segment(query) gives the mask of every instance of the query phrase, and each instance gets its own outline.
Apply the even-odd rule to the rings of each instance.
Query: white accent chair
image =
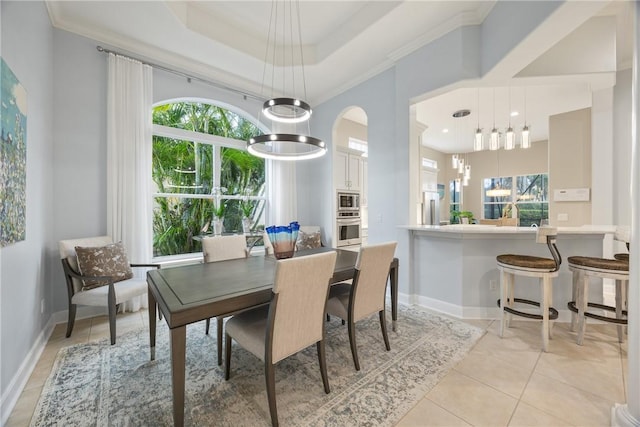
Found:
[[[272,299],[269,306],[264,306],[235,315],[226,322],[225,380],[229,380],[232,343],[232,339],[264,362],[267,394],[272,425],[277,427],[278,421],[275,394],[275,364],[315,343],[325,392],[330,392],[327,374],[324,343],[325,331],[324,318],[330,279],[333,274],[337,255],[334,251],[305,256],[289,258],[277,261]]]
[[[219,262],[228,260],[246,258],[248,255],[245,235],[239,235],[215,236],[209,236],[202,238],[202,242],[203,258],[205,263],[214,262]],[[217,329],[217,359],[218,365],[222,365],[222,351],[223,329],[224,318],[234,313],[229,313],[216,317]],[[209,335],[210,319],[206,319],[205,333]]]
[[[347,321],[349,338],[355,369],[360,370],[359,360],[357,350],[355,331],[355,322],[364,319],[377,312],[379,316],[381,328],[386,350],[390,350],[386,326],[385,309],[385,297],[391,262],[393,261],[397,241],[361,247],[356,263],[356,269],[352,284],[344,283],[333,285],[330,290],[327,306],[327,315],[334,315]]]
[[[70,337],[73,330],[76,314],[77,305],[108,307],[111,345],[115,344],[116,338],[116,313],[119,305],[135,297],[146,294],[148,286],[145,278],[138,278],[134,277],[126,280],[114,282],[111,277],[95,277],[94,280],[101,279],[106,285],[89,289],[83,291],[83,280],[89,277],[81,274],[78,265],[75,247],[100,247],[113,243],[111,236],[98,236],[94,237],[64,240],[59,241],[59,249],[68,292],[68,320],[66,338]],[[131,267],[160,268],[158,264],[130,264]]]

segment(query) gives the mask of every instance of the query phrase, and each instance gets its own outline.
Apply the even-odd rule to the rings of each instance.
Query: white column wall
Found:
[[[634,15],[634,28],[633,32],[635,40],[634,46],[632,88],[632,154],[631,177],[631,227],[630,268],[628,306],[628,341],[627,345],[628,369],[626,380],[627,388],[627,404],[617,404],[612,409],[611,426],[640,426],[640,261],[640,256],[638,244],[640,237],[640,145],[638,141],[640,129],[640,123],[638,116],[640,109],[639,75],[640,61],[638,46],[640,39],[640,7],[635,2]]]

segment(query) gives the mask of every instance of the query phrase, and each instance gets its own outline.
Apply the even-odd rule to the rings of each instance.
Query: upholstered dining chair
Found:
[[[66,337],[70,337],[74,327],[77,305],[108,307],[111,345],[115,344],[116,338],[116,315],[119,305],[137,296],[146,294],[148,288],[146,278],[134,277],[131,267],[154,268],[161,268],[156,264],[130,264],[123,246],[120,242],[114,243],[110,236],[99,236],[86,238],[63,240],[59,241],[59,249],[68,292],[68,319]]]
[[[208,236],[203,238],[201,242],[202,243],[203,257],[205,263],[213,262],[217,262],[235,259],[246,258],[248,255],[246,243],[246,239],[244,235],[236,234],[238,235],[214,236]],[[222,365],[222,352],[223,328],[224,318],[234,313],[230,313],[216,317],[217,335],[217,361],[218,365]],[[205,333],[209,335],[210,323],[210,319],[206,319]]]
[[[361,247],[356,263],[356,269],[352,284],[343,283],[331,286],[327,307],[327,314],[336,316],[347,321],[350,345],[355,368],[359,371],[360,367],[357,350],[355,331],[355,322],[364,319],[377,312],[379,316],[381,328],[386,350],[391,350],[386,329],[385,302],[386,287],[391,263],[393,260],[397,241]]]
[[[225,379],[230,379],[230,364],[232,345],[232,339],[264,362],[267,394],[272,424],[277,427],[278,421],[275,393],[275,364],[315,343],[325,392],[330,392],[327,374],[324,341],[324,316],[330,279],[333,274],[337,255],[335,251],[290,258],[277,261],[272,299],[269,305],[249,310],[232,317],[226,322]]]

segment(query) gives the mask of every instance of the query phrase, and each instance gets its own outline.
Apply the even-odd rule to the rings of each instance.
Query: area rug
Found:
[[[276,367],[276,397],[280,424],[286,426],[390,426],[396,423],[460,360],[464,357],[484,332],[479,328],[414,307],[400,305],[397,333],[389,329],[391,351],[385,351],[377,315],[357,323],[356,330],[361,371],[355,371],[350,351],[347,329],[337,318],[327,323],[326,354],[331,393],[324,394],[315,345],[282,361]],[[162,321],[158,326],[155,362],[149,360],[149,336],[146,328],[120,335],[113,347],[108,340],[66,347],[60,350],[32,418],[31,426],[172,426],[172,397],[169,341],[167,325]],[[185,426],[270,426],[270,419],[266,394],[263,364],[256,357],[235,345],[232,352],[230,381],[224,381],[224,369],[216,364],[216,338],[205,334],[203,322],[187,326]]]

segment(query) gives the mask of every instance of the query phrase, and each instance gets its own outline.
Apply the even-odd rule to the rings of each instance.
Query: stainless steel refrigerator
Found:
[[[436,191],[423,191],[422,210],[422,224],[427,225],[440,225],[440,220],[439,197],[439,193]]]

